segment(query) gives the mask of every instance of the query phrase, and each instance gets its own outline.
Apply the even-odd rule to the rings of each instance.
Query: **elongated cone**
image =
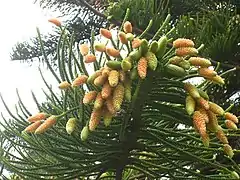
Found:
[[[190,64],[194,66],[207,67],[211,66],[211,62],[207,59],[198,57],[190,57],[188,61],[190,62]]]
[[[113,88],[111,87],[108,81],[107,80],[103,86],[101,93],[103,99],[106,99],[111,95],[112,91]]]
[[[108,77],[107,75],[101,75],[97,77],[94,81],[94,85],[99,86],[101,86],[107,81]]]
[[[134,38],[132,42],[132,48],[136,49],[137,48],[141,46],[142,40],[141,40],[138,38]]]
[[[106,106],[109,112],[114,115],[116,112],[116,111],[113,104],[113,97],[111,96],[107,98],[106,101]]]
[[[230,120],[225,120],[225,124],[228,129],[230,129],[237,130],[238,128],[236,124],[232,121]]]
[[[100,91],[97,95],[97,96],[94,103],[94,107],[95,109],[99,109],[102,108],[103,105],[105,100],[102,98],[101,92]]]
[[[207,124],[207,129],[211,131],[212,132],[217,132],[219,127],[218,126],[218,120],[216,114],[211,111],[207,111],[208,115],[209,121]]]
[[[86,83],[88,79],[88,76],[84,75],[80,75],[75,79],[74,80],[72,83],[72,87],[77,87]]]
[[[93,109],[93,111],[92,111],[89,123],[89,129],[90,131],[94,131],[98,125],[101,119],[102,111],[102,109]]]
[[[165,67],[165,71],[171,75],[179,77],[182,77],[186,75],[187,74],[185,70],[183,68],[173,64],[169,64]]]
[[[119,73],[119,78],[120,82],[124,82],[126,78],[126,73],[124,71],[120,70]]]
[[[230,120],[237,124],[238,123],[238,119],[234,114],[227,112],[224,114],[225,118],[226,119]]]
[[[145,79],[147,74],[147,70],[148,64],[147,59],[145,57],[141,57],[143,58],[139,58],[141,59],[139,60],[137,68],[139,77],[142,79]]]
[[[210,139],[208,134],[206,133],[204,134],[202,134],[201,137],[203,144],[205,147],[209,147],[209,145]]]
[[[212,102],[209,102],[209,109],[216,114],[222,116],[224,115],[224,111],[223,108],[216,104]]]
[[[142,41],[140,47],[141,51],[143,56],[147,53],[149,48],[148,45],[148,41],[146,39],[142,39]]]
[[[131,80],[135,80],[138,76],[138,71],[136,67],[134,69],[133,67],[131,71],[130,72],[130,78]]]
[[[92,75],[88,77],[87,82],[88,83],[93,83],[96,78],[102,74],[103,73],[99,70],[98,70],[96,71],[92,74]]]
[[[194,42],[192,40],[183,38],[179,38],[174,41],[173,42],[173,46],[174,48],[187,47],[194,47]]]
[[[206,123],[209,123],[209,118],[208,113],[204,108],[200,108],[198,111],[201,113]]]
[[[89,133],[89,131],[88,126],[86,126],[82,129],[81,134],[81,139],[82,141],[86,141],[88,137]]]
[[[198,50],[196,48],[190,47],[180,47],[182,48],[178,48],[175,50],[175,54],[178,56],[193,56],[198,54]]]
[[[119,83],[116,87],[113,92],[113,105],[115,110],[118,111],[121,109],[122,101],[123,103],[124,93],[124,87],[122,83]]]
[[[122,59],[121,66],[122,70],[124,71],[128,71],[132,68],[132,64],[129,60],[125,59],[123,61]]]
[[[156,70],[158,62],[157,58],[154,53],[149,51],[149,52],[146,53],[145,58],[147,59],[148,65],[149,68],[154,71]]]
[[[61,26],[61,21],[59,19],[55,18],[51,18],[47,20],[49,21],[47,22],[50,22],[59,27]]]
[[[128,77],[126,77],[123,83],[124,83],[124,98],[127,102],[131,102],[131,86],[132,82],[130,78]]]
[[[217,71],[216,73],[215,71],[208,68],[199,68],[198,71],[199,75],[203,77],[212,77],[217,75]]]
[[[197,103],[203,108],[206,110],[209,110],[209,105],[208,101],[201,97],[197,99]]]
[[[28,120],[30,122],[34,122],[42,120],[48,117],[48,114],[43,112],[39,112],[41,113],[38,113],[34,115],[29,117]]]
[[[71,84],[66,81],[61,82],[58,86],[60,88],[58,89],[64,90],[69,89],[67,88],[71,87]]]
[[[35,134],[41,134],[45,132],[51,127],[56,124],[57,120],[56,116],[54,115],[51,116],[44,121],[35,131]]]
[[[209,98],[208,94],[204,91],[200,89],[198,89],[198,91],[201,97],[205,98],[203,99],[209,100]],[[209,101],[209,103],[210,103],[210,102]]]
[[[84,58],[84,62],[87,63],[91,63],[96,61],[96,56],[92,54],[87,54]]]
[[[106,107],[103,109],[103,117],[104,125],[107,127],[111,124],[113,116],[108,110]]]
[[[132,33],[132,24],[128,21],[126,21],[123,26],[124,32],[127,33]]]
[[[120,51],[114,48],[110,47],[106,47],[106,53],[110,56],[115,57],[119,57],[120,55]]]
[[[128,42],[128,40],[125,33],[123,32],[119,32],[118,35],[118,37],[121,43],[123,44],[127,44]]]
[[[201,98],[200,97],[200,95],[197,88],[193,85],[189,83],[185,83],[184,86],[184,88],[190,95],[191,96],[195,99]]]
[[[226,136],[221,127],[222,126],[218,126],[218,129],[216,133],[216,137],[224,144],[228,144],[228,140]]]
[[[168,62],[171,64],[178,65],[181,61],[185,60],[183,58],[178,56],[173,56],[175,57],[170,58]]]
[[[153,42],[152,40],[152,42],[149,49],[152,53],[156,54],[156,53],[158,49],[158,42],[154,40]]]
[[[103,36],[108,39],[112,39],[112,35],[110,31],[106,29],[102,28],[100,30],[100,34]]]
[[[168,41],[167,36],[166,37],[165,35],[161,37],[158,41],[158,49],[156,53],[157,58],[160,59],[162,58],[166,51]]]
[[[190,64],[187,60],[182,60],[184,61],[179,62],[179,66],[186,70],[190,69],[191,65]]]
[[[133,50],[133,51],[129,53],[129,56],[132,61],[132,62],[136,62],[141,58],[142,54],[140,49],[135,49],[137,50]]]
[[[83,102],[84,104],[88,104],[94,101],[97,95],[97,92],[95,91],[90,91],[84,95]]]
[[[118,70],[121,69],[121,62],[119,61],[109,61],[106,63],[107,67],[108,67],[114,70]]]
[[[116,87],[119,81],[119,72],[115,70],[111,70],[108,77],[108,80],[111,87]]]
[[[199,111],[195,111],[193,115],[193,123],[195,128],[197,128],[198,133],[199,131],[200,136],[204,136],[206,133],[206,124],[204,115]]]
[[[225,154],[229,156],[231,159],[234,155],[234,153],[231,146],[228,144],[224,144],[224,150]]]
[[[186,107],[185,107],[188,114],[191,115],[192,115],[195,110],[196,103],[194,99],[190,96],[188,95],[186,98]]]
[[[218,75],[217,75],[213,77],[204,77],[206,78],[213,81],[215,83],[222,85],[226,84],[225,83],[224,79],[220,76]]]
[[[94,43],[94,47],[96,51],[103,52],[105,52],[106,48],[105,44],[101,43]]]
[[[72,133],[76,128],[77,124],[77,120],[75,118],[71,118],[67,121],[66,126],[66,130],[68,134],[72,134]]]
[[[42,122],[41,121],[37,121],[33,123],[28,126],[23,130],[28,133],[32,133],[35,132],[36,129],[40,126]]]
[[[240,178],[237,172],[236,171],[232,171],[230,175],[230,178],[235,179],[240,179]]]
[[[80,52],[82,56],[86,56],[89,52],[89,46],[86,44],[80,44],[79,47]]]

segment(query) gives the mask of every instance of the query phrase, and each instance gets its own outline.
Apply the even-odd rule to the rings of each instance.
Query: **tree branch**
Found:
[[[107,16],[105,16],[105,15],[94,8],[84,0],[80,0],[80,3],[84,6],[86,7],[95,14],[107,20]],[[110,21],[110,22],[118,26],[119,26],[123,23],[120,21],[118,21],[113,19],[111,20]],[[139,34],[140,34],[144,31],[136,27],[133,27],[133,31]],[[149,33],[146,33],[146,36],[150,37],[149,38],[153,37],[153,35]]]

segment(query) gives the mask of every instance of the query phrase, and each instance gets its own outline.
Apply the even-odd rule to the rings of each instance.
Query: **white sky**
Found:
[[[43,11],[37,4],[33,4],[33,0],[7,0],[0,3],[0,23],[1,21],[0,35],[0,92],[11,109],[13,108],[15,103],[17,103],[16,88],[18,88],[21,96],[23,100],[27,105],[30,109],[32,113],[36,113],[36,108],[31,97],[31,90],[33,90],[38,96],[42,96],[41,87],[45,88],[39,74],[38,70],[37,65],[30,66],[25,63],[21,63],[17,61],[10,61],[9,55],[13,46],[17,41],[21,41],[26,40],[30,37],[36,35],[36,27],[40,28],[41,32],[51,31],[52,25],[47,21],[49,17],[53,17],[53,13],[47,11]],[[57,85],[56,82],[48,71],[45,71],[44,74],[48,77],[48,81]],[[0,112],[7,114],[1,102],[0,103]]]

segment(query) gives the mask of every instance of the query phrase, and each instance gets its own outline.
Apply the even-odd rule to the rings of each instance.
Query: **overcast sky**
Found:
[[[31,97],[31,90],[33,90],[38,96],[42,96],[41,89],[44,86],[37,69],[37,65],[33,65],[31,68],[28,64],[14,61],[10,61],[9,55],[14,44],[19,41],[20,42],[27,39],[32,36],[36,36],[36,27],[40,28],[41,32],[46,32],[51,31],[52,25],[47,22],[48,18],[53,17],[53,13],[49,11],[43,10],[37,4],[33,4],[33,0],[8,0],[0,2],[0,23],[1,21],[0,35],[0,92],[3,96],[5,100],[12,109],[17,102],[16,93],[16,88],[18,88],[23,101],[27,104],[30,109],[32,113],[36,113],[36,106],[34,106],[33,101]],[[46,71],[44,74],[49,77],[48,78],[51,83],[55,83],[51,75]],[[3,106],[0,101],[0,111],[6,113]]]

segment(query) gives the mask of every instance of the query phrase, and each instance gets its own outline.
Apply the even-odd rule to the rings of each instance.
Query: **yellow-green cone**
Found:
[[[72,133],[76,128],[77,124],[77,120],[75,118],[71,118],[67,121],[66,126],[66,130],[68,134],[72,134]]]
[[[135,80],[138,76],[138,73],[137,68],[133,68],[130,72],[130,78],[131,80]]]
[[[195,99],[201,98],[200,97],[200,95],[197,88],[193,85],[189,83],[185,83],[184,86],[184,88],[190,95],[191,96]]]
[[[148,51],[148,41],[145,39],[143,39],[141,44],[140,47],[143,57]]]
[[[107,108],[104,108],[103,113],[103,117],[104,125],[107,127],[111,124],[113,116],[108,110]]]
[[[132,67],[132,65],[130,61],[125,59],[123,61],[122,59],[121,66],[121,67],[123,71],[127,71],[131,69]]]
[[[160,58],[158,59],[163,58],[161,57],[165,54],[167,46],[168,40],[166,36],[165,35],[161,37],[158,42],[158,49],[156,53],[157,58]]]
[[[198,91],[201,97],[202,97],[207,100],[209,100],[209,98],[208,94],[204,91],[200,89],[198,89]]]
[[[216,104],[212,102],[209,102],[209,109],[216,114],[222,116],[224,115],[224,111],[223,108]]]
[[[186,70],[190,69],[190,65],[191,66],[189,62],[186,60],[182,60],[184,61],[179,62],[179,66]]]
[[[123,87],[122,83],[119,83],[115,89],[114,88],[113,95],[113,105],[115,110],[118,111],[121,109],[122,101],[123,103],[124,93],[124,85]]]
[[[131,82],[132,84],[131,80],[131,78],[130,80],[127,76],[124,82],[124,98],[127,102],[131,102]]]
[[[234,155],[234,153],[231,146],[228,144],[224,144],[224,150],[225,154],[227,154],[231,159]]]
[[[148,62],[148,66],[151,70],[155,71],[156,70],[158,61],[154,53],[149,51],[148,51],[145,56],[145,58],[146,58]]]
[[[179,77],[182,77],[186,75],[187,74],[185,70],[183,68],[173,64],[169,64],[165,67],[165,71],[171,75]]]
[[[108,80],[111,87],[116,87],[118,85],[119,79],[119,72],[115,70],[111,70],[108,77]]]
[[[89,133],[89,131],[88,126],[86,126],[82,129],[81,134],[81,139],[82,141],[86,141],[88,137]]]
[[[171,64],[178,65],[180,65],[178,64],[184,60],[183,58],[178,56],[173,56],[175,57],[170,58],[168,62]]]
[[[218,120],[216,114],[211,111],[206,112],[208,113],[209,122],[207,124],[207,129],[211,131],[212,132],[217,132],[219,127],[218,126]]]
[[[149,49],[150,49],[151,52],[155,54],[157,52],[158,48],[158,42],[154,40],[151,44]]]
[[[195,110],[196,103],[194,99],[190,96],[187,96],[186,99],[186,107],[185,107],[188,114],[191,115],[192,115]]]
[[[108,67],[112,69],[117,70],[121,69],[121,62],[119,61],[109,61],[106,63],[107,67]]]
[[[132,60],[136,62],[137,61],[141,58],[142,55],[141,50],[133,50],[135,51],[130,52],[129,56]]]

